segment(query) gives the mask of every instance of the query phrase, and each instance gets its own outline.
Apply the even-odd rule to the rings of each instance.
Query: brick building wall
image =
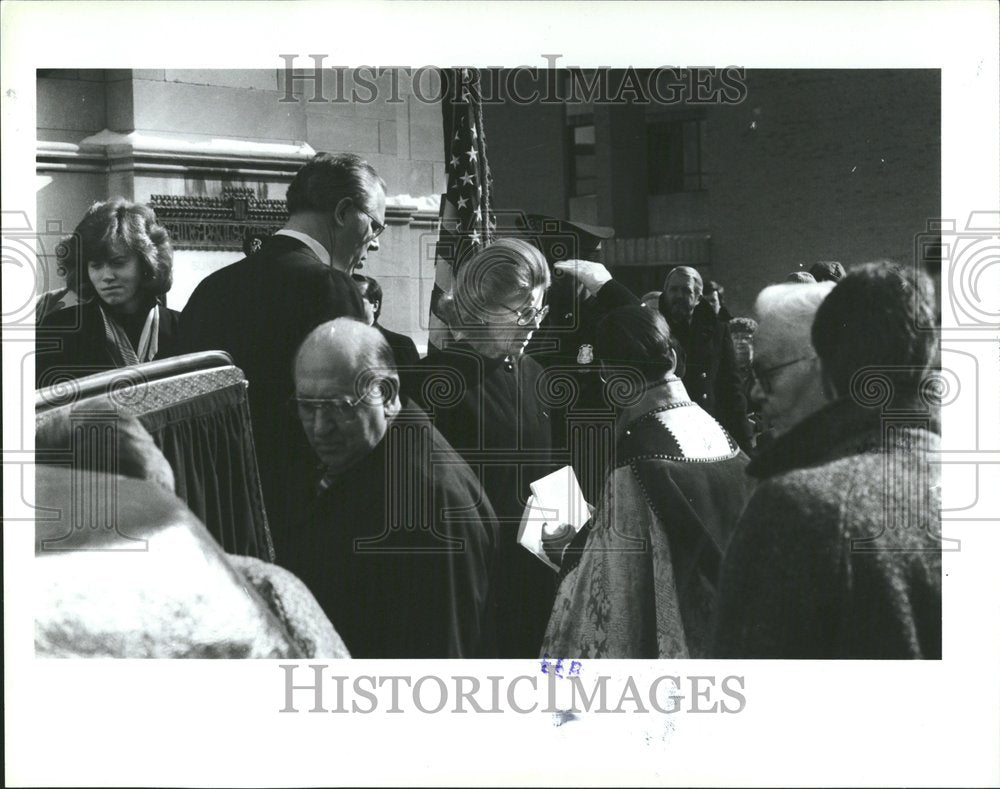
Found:
[[[738,105],[683,106],[496,104],[483,108],[497,207],[567,216],[571,207],[567,115],[583,112],[594,116],[598,192],[591,198],[593,219],[614,226],[623,242],[618,251],[671,248],[642,238],[692,233],[710,237],[710,255],[691,261],[726,286],[727,303],[736,314],[747,314],[759,289],[816,260],[838,259],[846,265],[882,256],[911,260],[913,239],[940,210],[940,77],[934,70],[747,71],[748,96]],[[70,230],[90,203],[116,193],[142,200],[154,194],[214,195],[225,185],[250,186],[261,196],[280,198],[305,155],[295,145],[314,150],[354,151],[368,159],[386,179],[393,204],[381,251],[366,263],[367,272],[381,280],[386,293],[385,324],[423,339],[431,289],[433,228],[427,214],[413,211],[416,198],[435,198],[445,187],[440,105],[419,99],[404,72],[378,79],[376,101],[340,101],[357,88],[365,98],[370,92],[345,72],[340,80],[328,69],[322,86],[299,82],[286,103],[283,71],[79,70],[41,73],[38,81],[39,227],[53,220]],[[648,195],[645,126],[664,117],[703,118],[702,189],[663,195]],[[286,153],[212,168],[179,153],[121,157],[111,164],[81,143],[102,130],[194,145],[218,140],[287,147]],[[174,304],[181,305],[199,277],[239,256],[237,252],[179,252]],[[616,257],[622,279],[640,291],[657,285],[668,265],[654,256],[631,261]],[[436,74],[424,71],[419,97],[436,96]]]
[[[559,217],[566,215],[568,195],[567,173],[569,165],[567,159],[565,107],[561,104],[545,104],[538,102],[526,105],[517,101],[505,100],[486,104],[482,109],[489,160],[493,176],[493,206],[500,211],[521,211]],[[511,89],[524,97],[532,95],[532,90],[541,91],[546,89],[544,72],[526,71],[516,75],[511,81]],[[482,76],[484,96],[506,96],[502,73],[486,71]]]
[[[692,264],[726,287],[726,302],[734,314],[748,314],[760,289],[820,260],[838,260],[846,265],[882,257],[911,262],[914,239],[940,211],[940,78],[937,70],[760,70],[746,72],[747,96],[740,104],[569,104],[562,108],[567,123],[582,112],[593,116],[596,135],[597,187],[590,200],[594,221],[615,227],[617,238],[605,258],[620,279],[637,292],[659,288],[671,264]],[[559,208],[567,185],[556,182],[558,167],[543,168],[536,163],[563,161],[568,154],[565,129],[555,129],[551,107],[536,105],[506,106],[501,114],[503,134],[491,133],[490,161],[505,204],[543,205]],[[692,119],[702,120],[701,189],[650,195],[647,138],[649,124]],[[658,250],[693,248],[698,254],[662,256]],[[611,74],[611,94],[620,78]],[[565,215],[572,214],[573,199],[569,199]],[[711,238],[704,251],[699,239]]]
[[[742,105],[712,107],[708,116],[705,181],[712,246],[712,276],[725,284],[727,302],[735,314],[747,314],[759,289],[819,260],[838,260],[847,265],[883,257],[909,262],[913,257],[913,240],[941,210],[940,76],[938,71],[748,71],[748,97]]]

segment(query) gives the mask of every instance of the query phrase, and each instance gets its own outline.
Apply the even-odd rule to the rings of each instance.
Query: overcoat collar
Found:
[[[902,444],[906,441],[895,431],[889,432],[882,429],[891,422],[898,423],[897,416],[912,428],[922,428],[933,434],[940,435],[939,413],[923,403],[915,403],[912,409],[899,408],[886,412],[878,408],[865,408],[850,399],[843,398],[833,402],[806,418],[780,437],[766,450],[751,461],[746,470],[752,476],[763,479],[796,469],[809,467],[838,458],[867,451],[880,452]]]

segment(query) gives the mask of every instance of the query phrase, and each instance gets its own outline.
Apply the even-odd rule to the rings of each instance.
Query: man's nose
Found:
[[[379,241],[377,237],[373,237],[370,242],[368,246],[368,251],[378,251],[380,247]]]
[[[763,403],[767,396],[759,380],[755,379],[751,388],[750,395],[751,398],[754,403]]]
[[[314,423],[314,428],[316,432],[322,435],[326,435],[335,432],[339,429],[339,424],[335,415],[327,413],[322,409],[317,411]]]
[[[325,413],[324,409],[318,408],[301,417],[305,429],[317,435],[324,435],[330,432],[333,422],[332,418]]]

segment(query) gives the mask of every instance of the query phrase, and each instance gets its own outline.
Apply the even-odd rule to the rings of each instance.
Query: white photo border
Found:
[[[739,714],[595,715],[556,726],[551,714],[426,714],[410,708],[403,714],[278,713],[285,701],[281,661],[62,661],[34,659],[31,635],[31,532],[21,494],[4,476],[4,549],[6,778],[9,785],[169,785],[450,784],[881,785],[995,785],[1000,783],[1000,571],[1000,533],[995,522],[945,520],[945,536],[962,540],[962,550],[944,560],[944,660],[923,662],[609,661],[585,669],[648,684],[656,676],[743,676],[746,706]],[[998,15],[994,3],[505,3],[9,2],[2,7],[2,210],[22,214],[35,227],[35,70],[39,68],[281,68],[280,53],[326,53],[328,64],[545,66],[544,54],[561,54],[561,63],[579,66],[739,66],[749,68],[941,68],[942,80],[942,216],[964,222],[974,211],[998,211]],[[945,423],[944,447],[957,455],[945,476],[945,506],[959,506],[979,495],[976,510],[1000,519],[999,486],[986,482],[1000,460],[1000,433],[994,412],[1000,385],[997,329],[984,328],[974,340],[945,328],[943,343],[976,355],[980,379],[981,415],[977,447],[949,444],[949,436],[968,434],[968,424]],[[31,381],[22,379],[21,358],[29,347],[4,334],[4,463],[19,463],[31,449]],[[538,661],[359,661],[330,668],[341,675],[536,676],[543,687]],[[4,264],[4,314],[23,275]],[[978,492],[967,467],[981,461]],[[996,265],[983,286],[997,283]]]

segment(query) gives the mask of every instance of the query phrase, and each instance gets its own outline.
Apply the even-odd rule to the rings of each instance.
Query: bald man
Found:
[[[711,306],[702,301],[703,281],[697,270],[686,266],[680,266],[671,270],[665,280],[659,306],[661,313],[667,318],[678,354],[678,370],[683,369],[682,379],[691,399],[716,419],[745,450],[751,448],[751,427],[747,417],[746,401],[743,394],[736,364],[734,346],[726,323],[719,321]]]
[[[309,443],[320,462],[313,498],[301,523],[291,530],[291,550],[280,560],[306,583],[345,641],[352,656],[372,658],[466,658],[491,656],[494,649],[490,579],[497,534],[496,517],[470,469],[418,408],[401,399],[392,351],[378,330],[346,317],[321,324],[303,341],[294,360],[295,408]]]

